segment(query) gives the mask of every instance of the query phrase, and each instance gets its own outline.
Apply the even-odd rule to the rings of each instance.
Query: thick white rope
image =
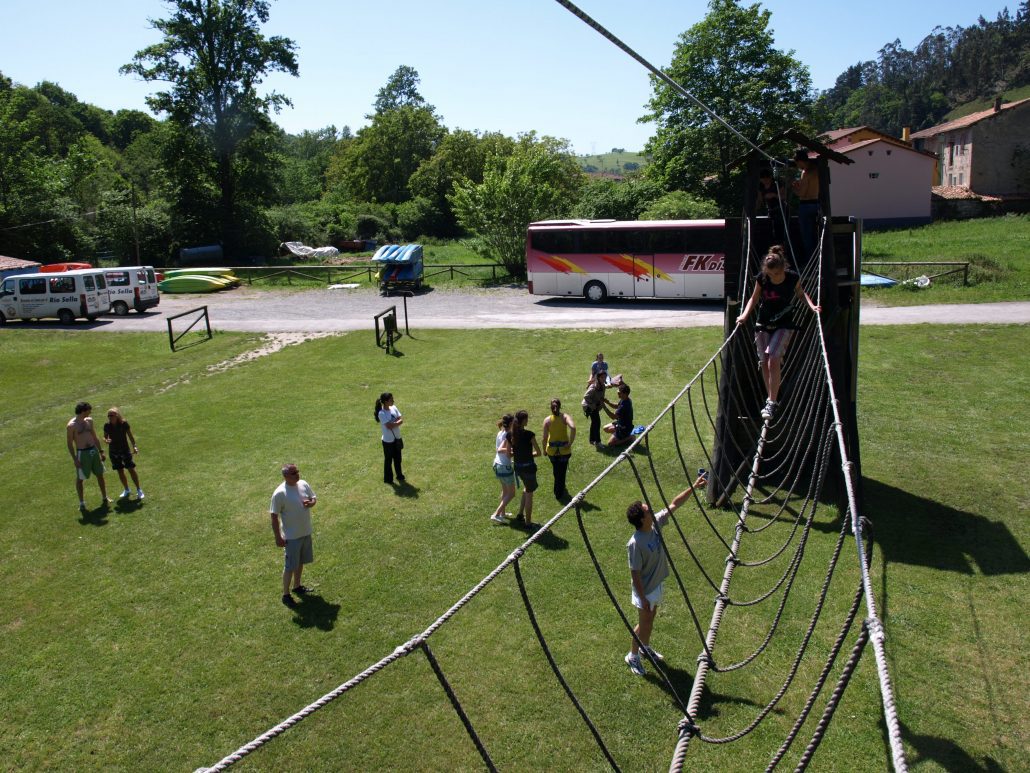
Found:
[[[865,556],[862,533],[853,478],[855,465],[848,456],[838,399],[836,394],[823,327],[822,313],[819,312],[818,327],[823,364],[826,372],[830,400],[834,418],[834,427],[837,437],[852,524],[851,528],[855,540],[867,613],[866,623],[869,628],[874,650],[878,676],[894,769],[900,773],[908,770],[904,751],[894,695],[884,646],[885,632],[876,610],[876,604]],[[822,246],[824,242],[827,218],[823,218],[823,232],[818,251],[819,278],[816,304],[821,306],[822,268]]]

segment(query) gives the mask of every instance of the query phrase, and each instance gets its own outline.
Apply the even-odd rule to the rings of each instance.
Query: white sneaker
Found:
[[[645,670],[638,653],[635,657],[631,651],[625,655],[624,660],[629,667],[632,673],[638,676],[645,676]]]
[[[126,489],[123,490],[119,496],[119,499],[124,499],[129,497],[130,495],[130,490],[126,488]]]
[[[642,651],[647,654],[655,661],[664,662],[664,656],[659,652],[649,647],[642,647]]]
[[[137,489],[137,497],[138,501],[140,501],[144,500],[145,496],[144,492],[140,489]]]
[[[769,400],[768,399],[761,412],[762,419],[768,420],[772,418],[778,405],[775,401]]]
[[[498,524],[508,524],[508,519],[505,515],[496,513],[490,516],[490,520]]]

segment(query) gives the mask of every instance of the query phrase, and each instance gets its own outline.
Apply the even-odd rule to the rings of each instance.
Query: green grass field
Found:
[[[915,305],[945,303],[972,303],[1025,300],[1030,299],[1030,215],[1009,215],[1001,217],[961,221],[945,221],[918,228],[871,232],[863,235],[863,261],[960,261],[969,262],[969,286],[963,286],[961,273],[934,280],[929,288],[919,289],[910,284],[887,288],[863,288],[863,297],[888,305]],[[901,279],[948,270],[929,266],[910,269],[869,266],[867,270]]]
[[[490,470],[496,417],[524,406],[538,428],[549,397],[557,392],[577,419],[588,364],[597,349],[633,384],[638,421],[652,417],[715,350],[718,331],[415,331],[392,357],[372,347],[365,332],[320,339],[226,369],[212,367],[258,345],[258,336],[228,333],[173,355],[160,335],[6,330],[1,333],[6,518],[3,579],[0,753],[7,769],[193,769],[217,760],[383,657],[431,622],[525,539],[525,532],[488,523],[499,492]],[[910,760],[919,770],[1020,769],[1030,740],[1024,626],[1028,568],[1026,463],[1027,327],[865,328],[859,401],[867,515],[876,522],[875,579]],[[546,666],[509,570],[429,640],[443,669],[499,769],[603,770],[605,761]],[[530,598],[557,661],[624,770],[667,770],[681,714],[659,682],[632,677],[621,660],[629,638],[596,577],[573,518],[562,520],[522,561]],[[240,763],[243,770],[479,770],[483,766],[421,653],[395,664]],[[776,690],[804,628],[840,523],[835,509],[824,505],[818,513],[801,572],[774,646],[749,669],[711,677],[702,717],[706,731],[719,736],[745,725]],[[86,483],[90,512],[78,513],[63,427],[80,399],[121,407],[140,444],[139,471],[148,499],[143,505],[102,511],[95,482]],[[314,514],[316,561],[304,574],[318,592],[295,614],[279,604],[281,557],[269,533],[268,499],[287,460],[296,461],[320,498]],[[815,761],[817,769],[879,771],[888,764],[871,649],[861,664]],[[747,770],[764,767],[791,723],[821,662],[806,661],[780,706],[749,739],[723,748],[692,744],[687,763],[694,769]],[[628,597],[625,506],[637,490],[624,465],[588,497],[587,531],[621,603]],[[700,647],[685,607],[670,581],[654,639],[685,699]],[[405,466],[410,486],[395,490],[381,483],[381,451],[371,407],[382,389],[392,390],[405,417]],[[773,611],[769,603],[728,613],[720,637],[720,655],[735,660],[757,646]],[[823,656],[858,581],[854,547],[848,543],[812,648]],[[691,503],[679,515],[708,571],[720,574],[726,551],[702,526]],[[669,497],[685,482],[667,428],[656,435],[652,455]],[[673,555],[706,627],[714,594],[674,542]],[[764,570],[738,571],[733,591],[744,599],[767,587],[787,565],[779,560]],[[579,447],[569,472],[574,489],[591,481],[611,459]],[[746,545],[746,555],[761,556],[786,537],[785,527],[767,530]],[[557,511],[543,465],[535,519]],[[688,427],[680,427],[688,465],[704,463]]]

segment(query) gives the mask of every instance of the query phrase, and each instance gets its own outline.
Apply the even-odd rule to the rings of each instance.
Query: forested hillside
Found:
[[[915,131],[940,123],[954,108],[973,101],[992,102],[996,95],[1030,84],[1030,2],[1023,0],[1013,17],[1006,8],[993,22],[980,17],[975,27],[936,28],[912,50],[905,49],[898,40],[884,46],[875,59],[853,65],[838,77],[834,86],[820,95],[815,106],[816,125],[823,130],[864,125],[898,136],[906,125]],[[862,10],[856,7],[856,23],[862,23]],[[932,19],[932,6],[928,6],[927,17]]]

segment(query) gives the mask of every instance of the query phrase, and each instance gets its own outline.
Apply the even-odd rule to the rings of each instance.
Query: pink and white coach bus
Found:
[[[609,297],[652,298],[720,299],[724,297],[725,220],[635,221],[593,220],[558,220],[530,223],[527,235],[526,260],[529,290],[531,294],[581,296],[592,302],[600,302]]]

